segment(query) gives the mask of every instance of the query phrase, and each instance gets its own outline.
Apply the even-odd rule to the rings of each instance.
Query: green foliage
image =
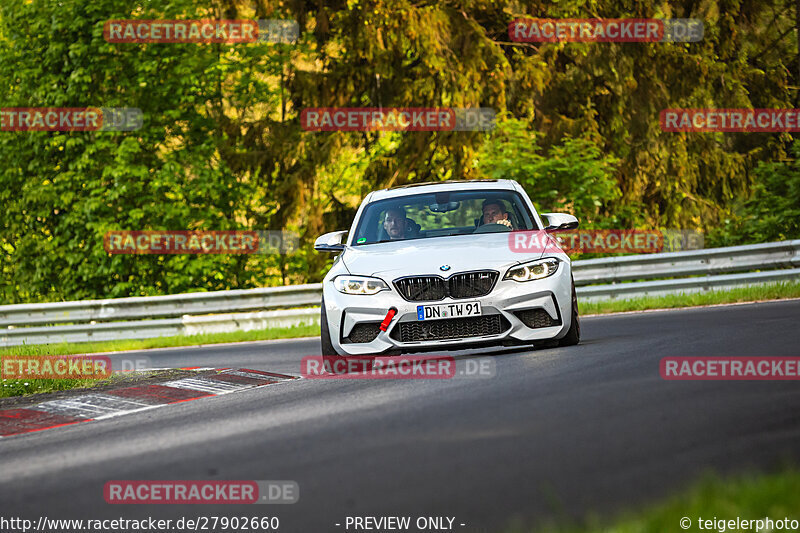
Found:
[[[103,41],[103,21],[114,18],[131,18],[139,3],[110,0],[93,2],[88,10],[84,2],[42,3],[15,3],[0,10],[4,38],[0,43],[0,79],[5,80],[5,106],[66,107],[108,106],[141,108],[145,117],[143,129],[133,132],[3,132],[0,136],[0,202],[0,247],[3,251],[3,275],[0,279],[0,296],[6,302],[129,296],[261,286],[274,258],[215,255],[173,256],[141,255],[108,255],[103,248],[103,236],[108,230],[187,229],[227,230],[248,227],[249,203],[256,195],[254,185],[243,176],[236,176],[220,153],[218,108],[220,76],[235,70],[236,60],[224,46],[135,44],[115,45]],[[161,6],[134,18],[202,18],[211,14],[186,1]]]
[[[689,488],[673,494],[664,500],[646,505],[616,511],[612,517],[605,513],[594,513],[576,520],[564,517],[557,521],[551,521],[533,526],[527,525],[516,519],[502,533],[528,533],[534,531],[545,533],[661,533],[669,530],[694,532],[708,530],[715,532],[771,531],[790,527],[794,516],[793,512],[800,503],[800,472],[794,463],[787,462],[776,470],[763,473],[748,468],[738,474],[721,477],[710,469],[698,473],[699,478],[693,482]]]
[[[621,195],[614,177],[614,172],[618,159],[610,155],[605,155],[597,144],[588,139],[566,137],[562,143],[550,146],[546,155],[542,155],[543,150],[537,144],[542,135],[530,130],[527,124],[521,120],[511,119],[500,123],[481,148],[476,158],[476,163],[481,173],[491,178],[513,179],[520,183],[541,211],[564,211],[578,214],[582,219],[583,227],[612,227],[616,221],[614,216],[609,214],[609,209]]]
[[[145,115],[144,128],[135,132],[0,132],[0,303],[145,295],[319,281],[332,258],[312,251],[313,240],[323,232],[347,228],[363,195],[375,189],[416,182],[498,176],[520,180],[542,210],[569,210],[587,227],[650,227],[717,228],[727,215],[731,242],[796,234],[793,188],[780,189],[781,176],[791,177],[797,168],[779,167],[791,138],[785,134],[668,133],[660,130],[658,112],[668,107],[792,107],[800,81],[795,73],[794,6],[787,0],[714,0],[681,4],[565,1],[553,4],[458,0],[437,3],[396,0],[267,3],[109,0],[61,0],[57,3],[8,0],[0,6],[0,99],[2,107],[89,106],[139,107]],[[102,236],[109,230],[241,229],[292,230],[301,234],[301,249],[289,256],[111,256],[102,249]],[[508,39],[508,22],[516,17],[694,17],[705,21],[705,37],[699,43],[514,43]],[[126,19],[287,18],[299,22],[301,38],[295,44],[110,44],[101,34],[105,20]],[[302,130],[298,118],[304,107],[492,107],[503,120],[496,132],[311,132]],[[735,217],[755,215],[771,222],[756,230]],[[744,207],[754,180],[765,187]],[[755,211],[761,201],[773,214]]]
[[[794,239],[800,239],[800,141],[795,141],[792,146],[793,160],[786,162],[761,162],[754,172],[755,178],[751,196],[736,206],[732,217],[725,220],[723,225],[709,234],[709,243],[713,246],[720,246],[766,242]]]

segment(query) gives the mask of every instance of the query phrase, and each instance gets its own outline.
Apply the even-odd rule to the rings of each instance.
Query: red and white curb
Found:
[[[109,418],[125,414],[157,408],[176,403],[194,400],[299,379],[295,376],[248,369],[217,369],[217,374],[189,377],[162,383],[128,387],[57,400],[48,401],[26,408],[0,410],[0,438],[84,422]],[[194,370],[216,370],[195,368]]]

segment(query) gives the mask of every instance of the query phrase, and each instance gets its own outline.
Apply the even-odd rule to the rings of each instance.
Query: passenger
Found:
[[[501,224],[513,229],[508,213],[500,200],[485,200],[482,205],[483,216],[481,225],[490,224]]]
[[[405,210],[401,207],[395,207],[387,210],[384,217],[383,227],[390,239],[395,240],[404,239],[406,236],[406,230],[407,222]]]

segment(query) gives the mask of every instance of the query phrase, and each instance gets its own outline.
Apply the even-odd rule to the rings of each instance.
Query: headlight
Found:
[[[338,291],[347,294],[355,294],[370,295],[375,294],[381,291],[389,289],[388,285],[382,280],[378,278],[362,276],[353,276],[343,275],[337,277],[333,280],[334,286]]]
[[[504,280],[512,280],[520,282],[541,279],[552,275],[557,271],[560,261],[554,258],[547,258],[511,267],[504,276]]]

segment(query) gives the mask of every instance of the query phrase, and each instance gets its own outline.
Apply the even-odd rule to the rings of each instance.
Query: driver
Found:
[[[502,224],[513,230],[508,213],[502,203],[498,200],[485,200],[482,205],[483,216],[482,221],[483,225],[488,224]]]
[[[405,210],[401,207],[394,207],[387,210],[384,217],[383,227],[391,240],[397,240],[405,238],[407,222]]]

